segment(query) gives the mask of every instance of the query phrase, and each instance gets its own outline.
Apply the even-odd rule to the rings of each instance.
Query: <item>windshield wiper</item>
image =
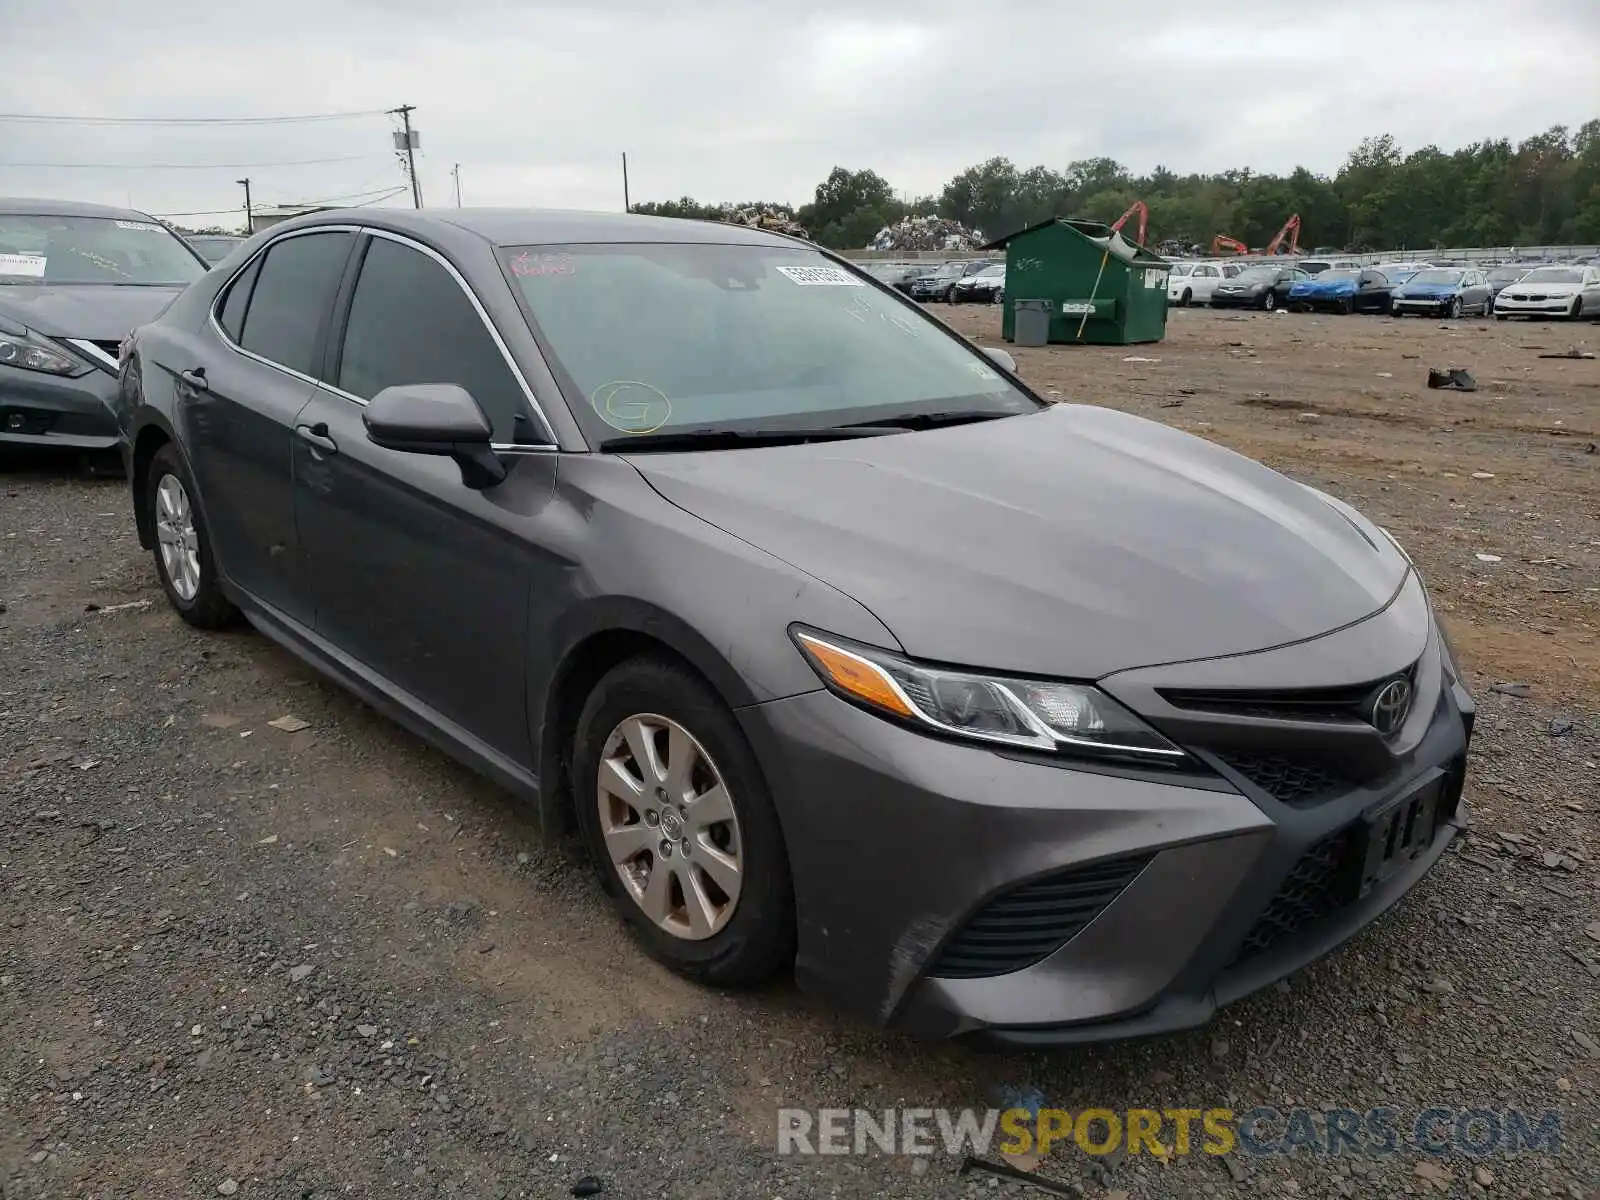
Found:
[[[635,434],[605,439],[598,444],[598,450],[611,452],[632,450],[663,451],[682,449],[700,450],[765,445],[781,445],[872,436],[899,432],[899,427],[882,424],[861,425],[795,429],[742,429],[710,428]]]
[[[844,429],[889,428],[900,430],[917,430],[984,421],[1019,415],[1017,412],[986,409],[976,410],[952,410],[876,418],[860,425],[846,425]]]

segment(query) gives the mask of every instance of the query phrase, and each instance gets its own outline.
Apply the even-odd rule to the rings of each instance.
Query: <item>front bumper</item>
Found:
[[[1391,312],[1397,315],[1415,313],[1429,315],[1442,315],[1448,312],[1454,297],[1446,296],[1444,297],[1412,298],[1395,298],[1391,304]]]
[[[111,373],[97,369],[74,379],[0,365],[0,446],[83,451],[113,450],[121,441],[121,431],[113,408],[118,392],[118,381]]]
[[[1291,807],[1223,763],[1212,777],[1093,771],[926,737],[867,714],[824,691],[745,708],[740,714],[771,782],[791,857],[799,925],[796,972],[801,984],[878,1021],[924,1037],[970,1036],[1015,1045],[1071,1044],[1170,1032],[1205,1023],[1218,1008],[1269,984],[1333,950],[1397,901],[1435,864],[1465,820],[1459,789],[1473,711],[1470,698],[1445,672],[1432,635],[1416,660],[1419,703],[1402,763],[1377,786],[1359,786],[1309,807]],[[1097,874],[1126,876],[1082,926],[1042,957],[1002,974],[958,966],[975,939],[1014,937],[994,916],[1001,908],[1036,926],[1051,903],[1037,898],[1055,882]],[[1339,880],[1356,850],[1365,814],[1427,784],[1442,791],[1436,829],[1401,868],[1363,894],[1321,891],[1316,870]],[[1434,702],[1421,712],[1425,686]]]
[[[1258,307],[1263,303],[1264,293],[1229,293],[1219,290],[1213,293],[1210,302],[1213,307]]]
[[[1564,316],[1571,312],[1574,298],[1570,296],[1554,297],[1539,301],[1521,301],[1502,296],[1496,298],[1492,309],[1496,315],[1527,315]]]

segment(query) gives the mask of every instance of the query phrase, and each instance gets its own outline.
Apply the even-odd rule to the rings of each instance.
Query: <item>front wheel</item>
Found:
[[[1271,312],[1276,310],[1277,306],[1277,299],[1274,291],[1268,290],[1263,299],[1262,306],[1264,311]]]
[[[209,535],[195,500],[196,490],[191,477],[175,446],[168,442],[155,453],[148,470],[146,500],[155,533],[154,558],[160,581],[169,601],[185,622],[200,629],[221,629],[236,623],[241,614],[222,592]]]
[[[1191,289],[1186,288],[1183,292],[1180,299],[1180,307],[1188,307],[1192,300],[1193,294]]]
[[[953,305],[958,303],[958,296],[956,288],[953,285],[948,291],[946,297],[946,302]]]
[[[1351,315],[1355,310],[1355,301],[1351,298],[1346,298],[1341,301],[1339,312],[1344,315]]]
[[[1461,299],[1458,295],[1450,301],[1447,311],[1447,316],[1451,319],[1459,319],[1463,313],[1463,304]]]
[[[714,986],[748,986],[768,980],[793,961],[794,911],[787,853],[773,804],[755,756],[730,710],[706,684],[683,667],[661,658],[638,658],[617,666],[600,681],[583,708],[573,746],[573,776],[580,828],[603,885],[650,954],[679,973]]]
[[[1003,289],[996,289],[992,294],[992,303],[996,305],[1003,305],[1004,297],[1004,293]]]
[[[1581,318],[1583,311],[1583,304],[1582,297],[1576,297],[1568,313],[1568,319],[1576,321]]]

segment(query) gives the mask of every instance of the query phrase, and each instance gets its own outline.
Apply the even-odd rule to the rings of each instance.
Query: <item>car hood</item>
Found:
[[[1416,298],[1441,297],[1450,296],[1462,290],[1463,285],[1459,283],[1406,283],[1399,288],[1398,292],[1405,297]]]
[[[0,286],[0,313],[48,336],[101,340],[120,340],[136,327],[155,319],[182,290],[182,286],[74,285],[40,286]]]
[[[1321,495],[1222,447],[1156,423],[1109,410],[1071,404],[1031,415],[935,430],[799,446],[629,456],[633,464],[665,499],[849,594],[870,609],[915,657],[1026,674],[1089,679],[1128,667],[1253,651],[1326,633],[1382,609],[1403,581],[1409,563],[1374,526],[1363,532]]]
[[[1579,295],[1585,286],[1581,283],[1559,282],[1549,282],[1520,280],[1505,286],[1516,291],[1555,297]]]

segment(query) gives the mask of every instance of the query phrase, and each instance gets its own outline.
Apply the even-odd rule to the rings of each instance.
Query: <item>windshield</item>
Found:
[[[242,239],[219,236],[198,236],[189,238],[190,244],[210,263],[214,265],[227,257]]]
[[[1274,267],[1254,267],[1243,270],[1237,278],[1242,282],[1260,282],[1269,281],[1277,278],[1280,272],[1280,268]]]
[[[618,436],[703,428],[764,430],[824,427],[953,410],[1000,414],[1034,412],[1040,405],[1004,379],[984,357],[914,306],[871,287],[815,250],[789,246],[693,244],[590,244],[501,249],[502,261],[533,319],[535,332],[591,442]]]
[[[1490,282],[1511,282],[1521,278],[1524,273],[1524,269],[1518,268],[1502,268],[1491,271],[1488,276]]]
[[[1550,267],[1534,269],[1521,278],[1521,282],[1532,283],[1567,283],[1574,284],[1582,282],[1582,274],[1581,269]]]
[[[95,217],[0,214],[0,284],[75,285],[183,285],[203,276],[207,269],[176,235],[158,223]]]
[[[1317,282],[1342,281],[1353,281],[1359,278],[1359,271],[1351,270],[1327,270],[1317,275]]]
[[[1459,283],[1463,275],[1463,271],[1450,269],[1432,269],[1419,271],[1411,277],[1410,282],[1420,284],[1436,284],[1447,285]]]
[[[1194,264],[1173,264],[1170,269],[1170,275],[1175,277],[1190,275],[1194,269]]]
[[[977,273],[977,278],[1003,278],[1005,274],[1005,266],[1001,264],[986,267]]]

